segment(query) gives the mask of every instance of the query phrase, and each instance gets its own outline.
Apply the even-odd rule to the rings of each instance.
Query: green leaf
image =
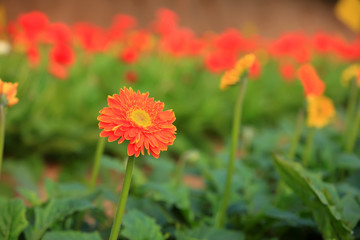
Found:
[[[334,186],[323,182],[318,176],[309,172],[296,162],[282,160],[279,156],[275,156],[273,160],[275,166],[281,178],[308,207],[309,207],[313,214],[314,219],[322,233],[324,239],[351,239],[351,235],[352,231],[343,219],[339,210],[340,200],[339,200]]]
[[[136,210],[132,210],[124,215],[123,224],[125,229],[120,233],[124,236],[132,240],[165,240],[165,238],[161,232],[160,226],[156,224],[155,220],[153,218],[149,217],[141,212]]]
[[[356,155],[352,154],[340,154],[336,159],[335,163],[337,168],[353,170],[360,169],[360,160]]]
[[[100,234],[96,232],[92,233],[87,233],[72,231],[53,231],[45,234],[42,240],[101,240]]]
[[[86,199],[53,199],[48,202],[45,206],[36,207],[34,210],[35,214],[35,222],[26,229],[25,233],[27,240],[38,240],[42,237],[46,230],[52,226],[56,221],[63,220],[67,216],[72,214],[77,211],[81,211],[92,207],[92,203]]]
[[[45,179],[45,184],[46,190],[50,198],[61,198],[68,197],[68,198],[72,197],[76,197],[83,196],[88,194],[88,187],[82,184],[74,182],[75,183],[58,183],[53,181],[49,179]]]
[[[316,224],[311,220],[307,219],[303,219],[296,215],[292,212],[290,212],[274,208],[270,208],[272,209],[268,209],[265,213],[265,216],[276,219],[285,223],[290,226],[297,226],[312,227]]]
[[[111,170],[115,171],[119,173],[123,173],[125,171],[125,167],[118,159],[114,158],[113,158],[109,156],[103,155],[101,159],[101,167],[102,169]]]
[[[357,202],[355,198],[352,194],[348,194],[341,199],[343,207],[342,215],[346,220],[351,228],[353,228],[356,226],[360,219],[360,206],[359,202]]]
[[[37,192],[26,188],[20,187],[16,189],[22,196],[34,206],[40,205],[42,202],[42,201],[39,196]]]
[[[176,231],[176,239],[179,240],[220,240],[218,239],[225,240],[240,240],[244,239],[244,235],[241,232],[223,229],[217,229],[204,226],[200,226],[200,227],[194,229],[184,230],[180,230]]]
[[[8,202],[0,207],[0,240],[17,240],[21,232],[25,229],[28,224],[25,214],[26,214],[26,208],[23,202],[19,199],[15,199]]]
[[[190,193],[187,188],[183,186],[179,186],[171,182],[167,183],[148,182],[143,186],[146,191],[151,194],[154,200],[160,201],[164,201],[167,205],[168,209],[175,205],[179,209],[180,209],[183,216],[189,223],[193,223],[194,215],[191,209],[190,200]]]

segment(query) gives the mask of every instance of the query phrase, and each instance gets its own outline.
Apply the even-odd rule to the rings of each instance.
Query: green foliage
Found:
[[[129,239],[134,240],[166,240],[160,230],[160,226],[156,224],[155,220],[153,218],[149,217],[141,212],[136,210],[132,210],[125,214],[123,221],[124,229],[120,234]]]
[[[5,240],[17,240],[22,231],[27,227],[28,223],[25,216],[26,210],[24,203],[19,199],[13,199],[4,204],[0,204],[0,239]]]
[[[101,238],[99,234],[97,233],[87,233],[72,231],[53,231],[45,234],[42,240],[78,240],[101,240]]]
[[[176,236],[178,240],[216,240],[220,239],[225,240],[241,240],[245,239],[243,234],[241,232],[222,229],[218,229],[202,226],[200,226],[200,227],[189,230],[179,230],[176,232]]]
[[[324,239],[351,239],[351,235],[352,231],[343,218],[340,211],[340,204],[335,187],[322,181],[319,176],[311,173],[305,169],[298,163],[283,160],[279,156],[275,156],[273,162],[281,178],[294,192],[312,211],[314,219],[323,235]]]
[[[145,190],[151,197],[157,201],[161,201],[165,203],[168,209],[174,206],[181,210],[180,211],[182,216],[188,223],[192,223],[194,219],[194,216],[192,212],[190,207],[189,194],[190,194],[189,189],[183,186],[179,186],[171,182],[169,183],[157,183],[149,182],[143,186]]]
[[[61,221],[66,217],[78,211],[82,211],[88,209],[90,209],[93,205],[89,200],[85,199],[53,199],[43,206],[35,207],[34,210],[34,222],[31,223],[26,230],[25,233],[27,240],[39,240],[43,236],[47,229],[48,229],[57,221]]]

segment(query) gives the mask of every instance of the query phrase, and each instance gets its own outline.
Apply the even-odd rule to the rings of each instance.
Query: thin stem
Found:
[[[94,189],[96,181],[98,177],[100,166],[102,155],[103,155],[106,138],[102,137],[100,137],[98,141],[95,155],[91,178],[89,186],[89,189],[92,190]]]
[[[315,133],[315,128],[309,128],[308,131],[307,135],[305,148],[303,154],[303,163],[304,167],[308,166],[308,165],[311,160],[312,153],[313,149],[313,145]]]
[[[4,140],[5,136],[5,108],[3,104],[1,104],[0,107],[0,177],[1,175],[2,164],[3,158]]]
[[[182,181],[183,173],[185,168],[186,162],[186,157],[182,156],[181,156],[179,160],[176,168],[175,171],[174,176],[175,174],[175,181],[177,185],[180,185]]]
[[[353,121],[355,116],[356,102],[358,91],[357,87],[357,83],[356,79],[354,79],[351,81],[350,88],[350,93],[349,95],[347,108],[345,121],[344,134],[343,138],[346,145],[349,140],[351,133],[349,132],[351,129],[351,124]]]
[[[234,114],[232,132],[232,136],[230,154],[230,158],[228,163],[227,176],[226,180],[225,189],[222,200],[220,204],[220,207],[216,216],[215,222],[215,226],[219,228],[223,227],[225,220],[226,211],[229,203],[231,190],[232,178],[234,170],[235,160],[236,151],[238,143],[238,135],[240,127],[243,104],[246,88],[247,79],[243,78],[240,83],[240,88],[234,109]]]
[[[119,201],[115,218],[113,224],[109,240],[115,240],[119,237],[118,236],[120,229],[122,219],[124,212],[127,199],[130,187],[131,180],[133,168],[134,167],[135,157],[133,156],[129,156],[127,164],[126,169],[124,180],[120,197]]]
[[[354,146],[357,138],[360,126],[360,107],[359,105],[357,112],[353,126],[350,130],[352,131],[349,131],[349,135],[345,150],[346,150],[347,153],[352,153],[353,151]]]
[[[304,113],[302,109],[298,114],[297,119],[296,125],[293,137],[290,148],[289,155],[288,153],[289,160],[293,160],[293,159],[295,155],[296,151],[299,141],[301,133],[303,127],[304,117]]]

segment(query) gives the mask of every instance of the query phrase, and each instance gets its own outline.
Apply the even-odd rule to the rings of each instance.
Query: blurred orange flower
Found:
[[[108,103],[109,107],[106,107],[100,111],[101,115],[98,117],[99,123],[99,128],[103,129],[99,136],[104,137],[108,137],[109,142],[117,140],[119,144],[125,140],[129,140],[127,151],[129,156],[135,155],[137,158],[140,154],[144,154],[144,150],[158,159],[160,151],[166,151],[168,145],[172,145],[175,138],[176,128],[173,124],[176,118],[172,110],[163,111],[164,103],[160,102],[148,97],[150,93],[140,93],[140,91],[134,92],[131,86],[128,90],[125,86],[124,89],[120,89],[120,94],[115,94],[112,96],[108,96]]]
[[[18,98],[16,98],[18,83],[3,82],[0,78],[0,91],[1,95],[0,104],[11,107],[12,106],[19,102]]]
[[[230,86],[234,85],[240,81],[242,74],[243,74],[251,68],[254,63],[256,58],[254,54],[247,54],[236,62],[235,66],[231,69],[227,71],[226,71],[221,80],[220,85],[220,90],[224,90]]]
[[[309,64],[303,64],[298,70],[298,76],[304,88],[306,97],[308,97],[311,95],[318,96],[322,95],[325,89],[325,85],[323,81],[319,78],[314,68]]]
[[[308,100],[308,104],[307,111],[308,115],[307,120],[307,125],[310,127],[322,128],[322,127],[326,126],[335,115],[335,110],[332,100],[324,96],[311,96],[306,100]]]

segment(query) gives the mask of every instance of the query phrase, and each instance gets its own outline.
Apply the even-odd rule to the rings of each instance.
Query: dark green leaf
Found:
[[[244,235],[241,232],[223,229],[218,229],[202,226],[197,228],[188,230],[180,230],[176,231],[176,236],[177,240],[190,240],[188,239],[195,240],[240,240],[244,239]]]
[[[35,215],[35,222],[26,229],[25,234],[28,240],[38,240],[42,237],[46,230],[52,226],[56,221],[63,220],[67,216],[72,214],[77,211],[81,211],[92,207],[92,203],[86,199],[53,199],[48,202],[45,206],[39,206],[34,209]]]
[[[312,211],[314,219],[323,235],[324,239],[350,239],[352,231],[342,218],[339,208],[340,201],[339,200],[334,186],[323,182],[318,176],[309,172],[296,162],[286,161],[275,155],[273,162],[281,178],[310,209]]]
[[[101,240],[101,239],[100,235],[96,232],[92,233],[87,233],[72,231],[52,231],[54,232],[50,232],[46,233],[42,239],[43,240]]]
[[[154,219],[136,210],[132,210],[125,214],[123,222],[124,230],[120,234],[132,240],[165,240],[165,237],[162,235],[161,230],[159,225],[157,225]]]
[[[0,206],[0,240],[17,240],[21,232],[25,229],[28,224],[25,214],[26,214],[26,208],[23,202],[19,199],[15,199],[10,201],[5,204]]]
[[[360,160],[356,155],[352,154],[341,154],[341,155],[337,157],[335,163],[337,168],[353,170],[360,169]]]

